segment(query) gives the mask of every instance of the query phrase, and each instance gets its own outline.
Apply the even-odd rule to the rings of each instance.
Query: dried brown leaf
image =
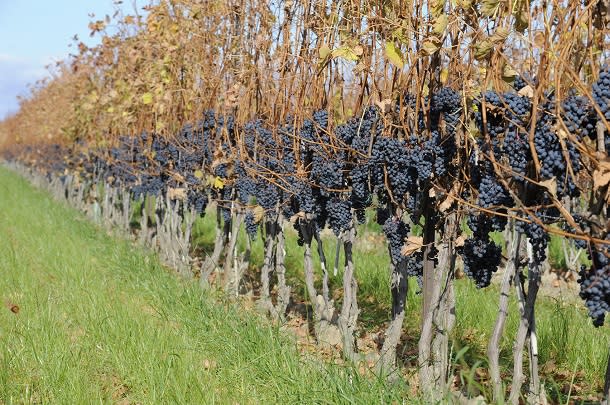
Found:
[[[553,197],[557,197],[557,179],[554,177],[540,182],[539,184],[547,190]]]
[[[301,211],[292,216],[289,220],[292,223],[290,224],[294,224],[300,219],[305,218],[305,213]]]
[[[404,245],[401,250],[401,256],[409,256],[419,250],[423,247],[423,237],[419,236],[409,236],[406,240]]]
[[[593,176],[593,182],[594,190],[598,190],[610,184],[610,158],[606,158],[605,160],[601,161],[598,168],[594,171]]]
[[[255,223],[261,223],[259,222],[263,219],[265,212],[262,206],[258,205],[252,210],[253,212]]]
[[[534,89],[529,85],[527,85],[520,90],[519,90],[518,94],[523,97],[533,98],[534,94]]]
[[[182,188],[170,188],[172,187],[168,188],[168,196],[170,200],[180,200],[184,201],[186,198],[186,189]]]

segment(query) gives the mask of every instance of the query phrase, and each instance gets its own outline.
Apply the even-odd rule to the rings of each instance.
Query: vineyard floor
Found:
[[[148,404],[249,403],[387,403],[405,396],[404,385],[387,386],[377,380],[362,377],[352,369],[305,358],[300,355],[293,340],[258,316],[213,294],[203,294],[196,283],[181,280],[163,269],[155,258],[125,241],[118,240],[90,223],[80,214],[34,189],[24,180],[0,167],[0,404],[25,403],[85,404],[90,403]]]
[[[302,250],[297,246],[295,234],[287,233],[287,266],[296,304],[287,324],[279,328],[255,314],[252,294],[237,303],[228,301],[216,292],[201,292],[197,282],[181,280],[159,264],[155,257],[129,242],[110,235],[71,208],[58,203],[17,176],[0,167],[0,391],[0,404],[23,403],[386,403],[393,401],[415,403],[407,383],[415,381],[421,300],[416,283],[411,283],[403,339],[398,356],[402,375],[393,385],[378,380],[361,367],[344,366],[335,354],[312,344],[303,316]],[[561,295],[541,298],[537,311],[541,374],[551,401],[565,403],[575,400],[595,400],[602,387],[610,332],[608,328],[594,329],[573,293],[564,299]],[[457,280],[457,323],[454,330],[452,351],[456,386],[474,396],[488,391],[485,350],[497,311],[498,288],[478,290],[467,279]],[[360,349],[374,351],[382,336],[390,305],[387,250],[374,222],[361,227],[354,254],[361,312]],[[512,341],[517,327],[517,307],[513,299],[501,354],[503,371],[508,377],[512,366]],[[206,252],[214,240],[214,217],[208,216],[196,223],[194,246],[199,253]],[[335,244],[332,235],[325,235],[327,258],[334,264]],[[260,267],[262,247],[258,239],[253,248],[252,267]],[[341,268],[336,275],[330,272],[331,291],[340,291]]]
[[[549,250],[551,267],[544,275],[536,310],[541,376],[551,403],[599,403],[607,359],[607,350],[610,334],[608,327],[594,328],[579,297],[574,272],[566,271],[561,239],[552,235]],[[498,311],[500,269],[491,286],[483,290],[477,289],[469,279],[463,278],[456,281],[457,322],[453,332],[453,371],[455,376],[455,388],[467,392],[472,396],[483,395],[490,399],[491,395],[488,379],[486,349]],[[353,254],[358,284],[358,302],[361,310],[359,320],[361,327],[358,348],[364,353],[377,351],[383,341],[384,329],[389,320],[391,298],[389,288],[389,257],[385,240],[381,229],[370,215],[365,224],[358,227],[358,235]],[[293,298],[297,304],[289,316],[289,328],[297,336],[300,352],[310,352],[315,339],[307,331],[306,318],[299,309],[306,306],[306,292],[303,280],[303,250],[297,243],[298,235],[290,226],[286,226],[286,261],[289,283],[293,288]],[[410,280],[404,331],[399,351],[400,379],[409,382],[417,381],[417,360],[422,298],[416,280]],[[512,344],[518,328],[518,309],[515,292],[511,291],[509,314],[500,354],[502,373],[510,380],[513,364]],[[340,292],[333,297],[340,309],[341,301],[343,255],[339,256],[339,268],[335,275],[333,269],[336,252],[336,238],[326,229],[322,234],[326,258],[331,268],[329,272],[329,291]],[[213,249],[215,220],[214,209],[209,209],[209,214],[197,222],[193,233],[195,248],[200,256]],[[261,239],[253,241],[251,265],[257,278],[263,261]],[[318,348],[323,357],[332,357],[336,362],[340,352],[329,355],[327,350]],[[318,277],[322,274],[319,262],[314,260]],[[501,244],[501,233],[493,236]],[[244,236],[241,241],[241,248],[245,247],[246,241]],[[246,288],[256,290],[256,282]],[[257,300],[256,293],[250,299]],[[254,303],[249,301],[248,306],[253,307]]]

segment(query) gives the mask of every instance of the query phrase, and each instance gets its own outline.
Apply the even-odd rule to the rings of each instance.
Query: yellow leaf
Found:
[[[145,93],[144,93],[141,98],[142,99],[142,103],[146,105],[151,104],[153,100],[153,95],[149,92]]]
[[[224,181],[218,176],[216,176],[214,180],[213,187],[219,189],[223,189],[224,187]]]
[[[199,179],[202,179],[204,174],[203,173],[201,170],[197,170],[194,172],[194,176]]]
[[[448,18],[446,14],[441,14],[435,21],[433,25],[433,32],[439,35],[440,35],[444,34],[448,24]]]
[[[499,27],[490,38],[491,41],[496,44],[503,43],[509,35],[510,34],[510,30],[504,27]]]
[[[324,44],[320,47],[319,52],[319,56],[321,60],[324,60],[331,55],[332,51],[328,45],[326,44]]]
[[[488,40],[484,40],[482,41],[476,45],[475,50],[475,55],[474,55],[477,60],[481,60],[484,59],[489,56],[494,46],[492,42]]]
[[[500,1],[498,0],[482,0],[480,10],[481,14],[487,17],[490,17],[497,13],[498,9],[499,11]]]
[[[441,71],[440,76],[440,80],[442,84],[446,84],[449,74],[448,69],[444,68]]]
[[[440,47],[436,41],[426,40],[422,45],[423,50],[427,53],[425,54],[431,55],[438,51]]]
[[[342,47],[336,49],[332,51],[332,57],[335,58],[342,58],[351,61],[356,61],[360,58],[352,48],[346,46],[342,46]]]
[[[389,61],[395,66],[401,70],[404,66],[403,57],[400,51],[392,41],[387,41],[385,47],[385,53]]]

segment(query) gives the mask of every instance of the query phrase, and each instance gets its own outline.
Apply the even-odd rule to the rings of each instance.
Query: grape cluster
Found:
[[[591,268],[582,267],[579,280],[580,286],[580,297],[584,300],[590,316],[593,320],[593,324],[597,327],[602,326],[604,322],[606,312],[610,311],[610,244],[603,246],[593,246],[589,255],[592,262]],[[610,243],[610,234],[608,234],[605,239]]]
[[[576,175],[581,168],[580,157],[580,153],[574,144],[569,139],[565,139],[561,143],[554,129],[557,124],[556,116],[552,110],[554,103],[553,97],[549,97],[546,102],[542,103],[535,129],[534,138],[535,149],[541,165],[540,172],[540,177],[544,180],[555,178],[557,186],[557,194],[560,198],[564,196],[575,197],[579,196],[579,191],[575,184],[572,174]],[[564,156],[563,144],[567,150],[567,156]]]
[[[341,200],[337,197],[333,197],[327,201],[326,210],[328,214],[328,218],[329,226],[338,237],[343,232],[349,229],[352,223],[351,203],[350,200]]]
[[[483,288],[489,286],[493,274],[497,269],[501,261],[501,247],[497,245],[488,238],[470,238],[465,241],[463,248],[463,252],[464,270],[465,274],[473,280],[478,288]]]
[[[610,121],[610,65],[605,65],[600,72],[598,80],[593,84],[592,89],[593,100],[600,110],[602,114],[607,121]],[[610,133],[607,129],[604,134],[605,149],[608,155],[610,155]],[[590,130],[589,134],[590,138],[596,136],[595,131]]]
[[[546,259],[546,249],[550,240],[550,238],[548,234],[540,224],[532,222],[523,225],[525,235],[527,236],[528,240],[532,247],[533,251],[533,261],[537,264],[543,263]]]
[[[509,130],[504,138],[503,149],[505,156],[507,156],[510,166],[513,171],[513,178],[519,182],[523,182],[528,170],[528,164],[531,160],[531,156],[528,137],[527,133],[517,128],[509,128]]]
[[[585,97],[572,94],[564,100],[561,105],[561,117],[569,133],[577,135],[578,138],[585,137],[592,137],[596,136],[595,128],[596,118],[594,111],[588,99]]]
[[[404,258],[401,253],[402,248],[409,232],[409,226],[402,221],[396,218],[390,217],[385,222],[383,225],[383,231],[387,238],[389,247],[390,255],[393,264],[397,266]]]
[[[486,287],[490,284],[493,273],[495,273],[501,261],[501,247],[490,239],[490,234],[496,227],[496,216],[491,217],[483,213],[469,216],[468,221],[468,225],[474,234],[464,242],[464,246],[459,249],[464,263],[464,271],[467,276],[473,280],[478,288],[482,288]]]
[[[604,65],[601,70],[598,79],[592,86],[592,94],[594,102],[595,102],[606,120],[610,120],[610,65]]]
[[[244,223],[246,232],[248,236],[252,239],[256,236],[258,229],[258,224],[255,219],[255,217],[253,211],[249,210],[248,210],[244,218]]]
[[[496,208],[497,212],[504,214],[507,212],[505,207],[512,207],[514,204],[513,200],[509,193],[504,186],[499,183],[495,173],[490,169],[482,178],[478,188],[478,196],[477,203],[480,207],[487,208]],[[507,221],[505,216],[495,215],[489,219],[492,224],[493,230],[497,231],[501,231],[505,228]]]

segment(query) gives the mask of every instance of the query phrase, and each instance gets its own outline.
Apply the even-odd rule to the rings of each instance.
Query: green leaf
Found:
[[[397,48],[393,42],[389,41],[385,45],[385,53],[389,61],[395,66],[400,69],[404,68],[404,63],[402,54],[398,48]]]

